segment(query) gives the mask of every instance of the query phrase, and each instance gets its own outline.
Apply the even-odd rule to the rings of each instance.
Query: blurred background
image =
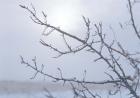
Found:
[[[20,81],[24,82],[31,81],[50,81],[50,79],[46,78],[39,74],[34,80],[29,79],[33,76],[34,72],[33,70],[25,66],[20,63],[20,58],[21,54],[27,62],[28,61],[32,64],[31,60],[36,56],[38,65],[45,64],[46,72],[53,75],[58,75],[57,67],[61,68],[65,77],[76,77],[80,79],[83,79],[84,70],[87,70],[87,80],[94,80],[98,81],[103,80],[108,77],[103,73],[108,69],[102,62],[96,63],[93,62],[94,56],[91,54],[84,52],[80,52],[76,54],[71,54],[55,59],[51,58],[57,55],[55,52],[43,46],[39,42],[42,38],[42,34],[44,27],[36,24],[29,18],[30,14],[18,5],[25,5],[31,7],[31,4],[33,4],[37,11],[39,17],[41,18],[41,12],[43,11],[47,14],[48,22],[56,26],[60,26],[64,30],[75,35],[81,34],[79,36],[84,33],[84,23],[82,17],[83,16],[87,17],[91,20],[92,24],[99,23],[97,22],[102,22],[105,27],[105,31],[108,32],[110,26],[115,27],[114,32],[116,32],[116,38],[125,45],[125,47],[131,50],[137,49],[139,48],[135,41],[131,41],[135,39],[137,42],[136,36],[128,32],[126,37],[126,33],[121,33],[119,23],[125,23],[129,21],[129,18],[126,0],[1,0],[0,3],[0,48],[1,46],[0,53],[0,80],[2,84],[4,80],[5,81]],[[62,41],[56,33],[49,41],[56,42],[57,46],[63,48]],[[124,43],[128,42],[126,41],[130,41],[130,45]],[[137,16],[140,16],[140,13],[136,13]],[[136,18],[139,24],[140,20]],[[113,35],[107,35],[111,38]],[[135,9],[136,12],[140,10]]]

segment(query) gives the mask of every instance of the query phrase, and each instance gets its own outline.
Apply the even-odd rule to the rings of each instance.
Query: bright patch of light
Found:
[[[51,16],[51,21],[53,24],[62,28],[71,28],[75,23],[77,19],[76,17],[78,16],[77,13],[78,13],[77,9],[76,9],[71,6],[58,6],[56,7],[52,10],[50,17],[49,15],[50,18]]]

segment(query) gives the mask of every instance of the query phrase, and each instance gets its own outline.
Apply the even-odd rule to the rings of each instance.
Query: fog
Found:
[[[93,24],[97,22],[102,22],[108,28],[111,24],[113,28],[114,26],[116,31],[120,30],[119,26],[119,22],[126,23],[129,19],[128,10],[126,4],[126,0],[58,0],[20,0],[3,0],[0,4],[0,42],[1,47],[0,52],[0,80],[18,80],[23,81],[30,80],[34,72],[34,71],[29,68],[25,66],[20,64],[20,55],[22,55],[26,60],[30,62],[32,58],[37,57],[38,64],[40,65],[43,63],[46,67],[46,72],[53,75],[58,75],[57,67],[60,67],[63,71],[64,76],[69,77],[75,77],[82,78],[83,73],[86,68],[87,72],[87,78],[93,80],[91,79],[98,80],[102,80],[107,77],[103,74],[108,68],[101,63],[93,63],[93,55],[81,52],[77,54],[73,55],[73,54],[56,59],[51,58],[56,55],[54,52],[40,44],[39,41],[42,37],[41,35],[44,27],[34,24],[29,17],[29,13],[21,8],[20,9],[19,4],[30,6],[31,2],[37,9],[40,13],[42,10],[48,14],[49,22],[53,24],[58,25],[57,23],[55,24],[55,10],[60,7],[64,7],[68,6],[73,9],[75,16],[72,18],[74,19],[70,24],[68,20],[68,26],[65,22],[63,29],[69,32],[72,31],[72,32],[76,31],[76,32],[80,31],[83,24],[81,15],[83,15],[90,18]],[[127,38],[125,32],[124,34],[117,32],[117,38],[125,44],[126,41],[136,39],[136,36],[128,33]],[[124,46],[130,49],[139,48],[137,45],[130,41],[130,45]],[[38,75],[35,80],[44,80],[44,76]],[[61,40],[56,36],[57,44],[61,46]],[[138,18],[136,23],[139,23],[140,21]],[[45,78],[46,81],[50,79]],[[136,15],[140,16],[139,13]],[[136,8],[136,12],[138,11]],[[133,38],[130,36],[134,36]]]

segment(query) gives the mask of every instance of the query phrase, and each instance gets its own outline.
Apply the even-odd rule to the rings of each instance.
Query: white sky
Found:
[[[81,27],[79,21],[82,21],[81,15],[89,17],[93,23],[101,21],[108,26],[111,24],[117,29],[114,30],[119,30],[119,26],[117,27],[116,26],[119,22],[123,22],[128,21],[128,17],[126,5],[125,0],[2,0],[0,3],[0,43],[1,47],[0,52],[0,80],[29,80],[33,73],[33,71],[25,66],[20,64],[20,60],[19,55],[24,56],[26,60],[30,61],[34,56],[37,56],[39,64],[45,64],[47,68],[46,68],[48,73],[56,75],[57,73],[57,67],[61,67],[64,72],[65,76],[71,76],[71,77],[75,76],[80,77],[83,73],[86,68],[88,71],[88,77],[92,79],[99,80],[104,77],[104,66],[99,64],[93,64],[93,55],[84,53],[75,55],[70,55],[66,56],[56,59],[50,58],[56,55],[51,50],[47,48],[42,46],[38,41],[42,38],[41,34],[44,29],[40,26],[35,24],[30,20],[28,13],[19,7],[19,4],[31,5],[29,3],[33,3],[38,10],[38,12],[42,10],[46,12],[51,23],[56,23],[54,21],[58,14],[55,17],[55,12],[58,8],[63,9],[64,13],[68,13],[67,8],[68,9],[73,9],[69,13],[72,13],[72,19],[67,19],[71,21],[66,21],[64,28],[69,31],[74,30],[79,31]],[[126,39],[125,33],[117,33],[120,41],[126,40],[124,41],[132,40],[137,37],[131,37],[130,33]],[[125,46],[130,48],[134,47],[139,47],[130,41],[131,46],[127,45]],[[57,37],[59,45],[62,42]],[[43,80],[43,77],[39,78]],[[138,22],[140,22],[138,18]]]

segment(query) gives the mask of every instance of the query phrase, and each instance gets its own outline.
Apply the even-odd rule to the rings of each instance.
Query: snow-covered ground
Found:
[[[49,97],[45,97],[45,93],[41,92],[43,93],[28,93],[24,94],[26,93],[12,94],[0,94],[0,98],[47,98]],[[73,95],[71,91],[65,91],[67,92],[64,91],[62,92],[54,92],[53,94],[55,98],[73,98]],[[102,97],[103,98],[128,98],[128,96],[124,95],[124,91],[123,94],[119,94],[115,96],[108,96],[105,92],[101,92],[100,94]]]
[[[51,91],[51,94],[56,98],[73,98],[73,95],[72,91],[68,85],[67,84],[64,88],[61,84],[41,82],[24,82],[8,81],[0,81],[0,98],[48,98],[44,96],[48,94],[45,92],[44,87]],[[121,92],[114,96],[108,96],[107,91],[106,89],[111,88],[105,86],[101,88],[100,86],[96,86],[96,88],[93,88],[91,89],[95,91],[93,92],[98,92],[102,97],[103,98],[129,98],[128,93],[124,92],[126,91],[124,90]]]
[[[18,94],[2,94],[1,93],[0,98],[48,98],[46,97],[45,97],[45,93],[22,93]],[[64,92],[66,93],[62,92],[60,93],[59,91],[58,93],[56,92],[53,94],[55,98],[72,98],[72,94],[69,92]]]

